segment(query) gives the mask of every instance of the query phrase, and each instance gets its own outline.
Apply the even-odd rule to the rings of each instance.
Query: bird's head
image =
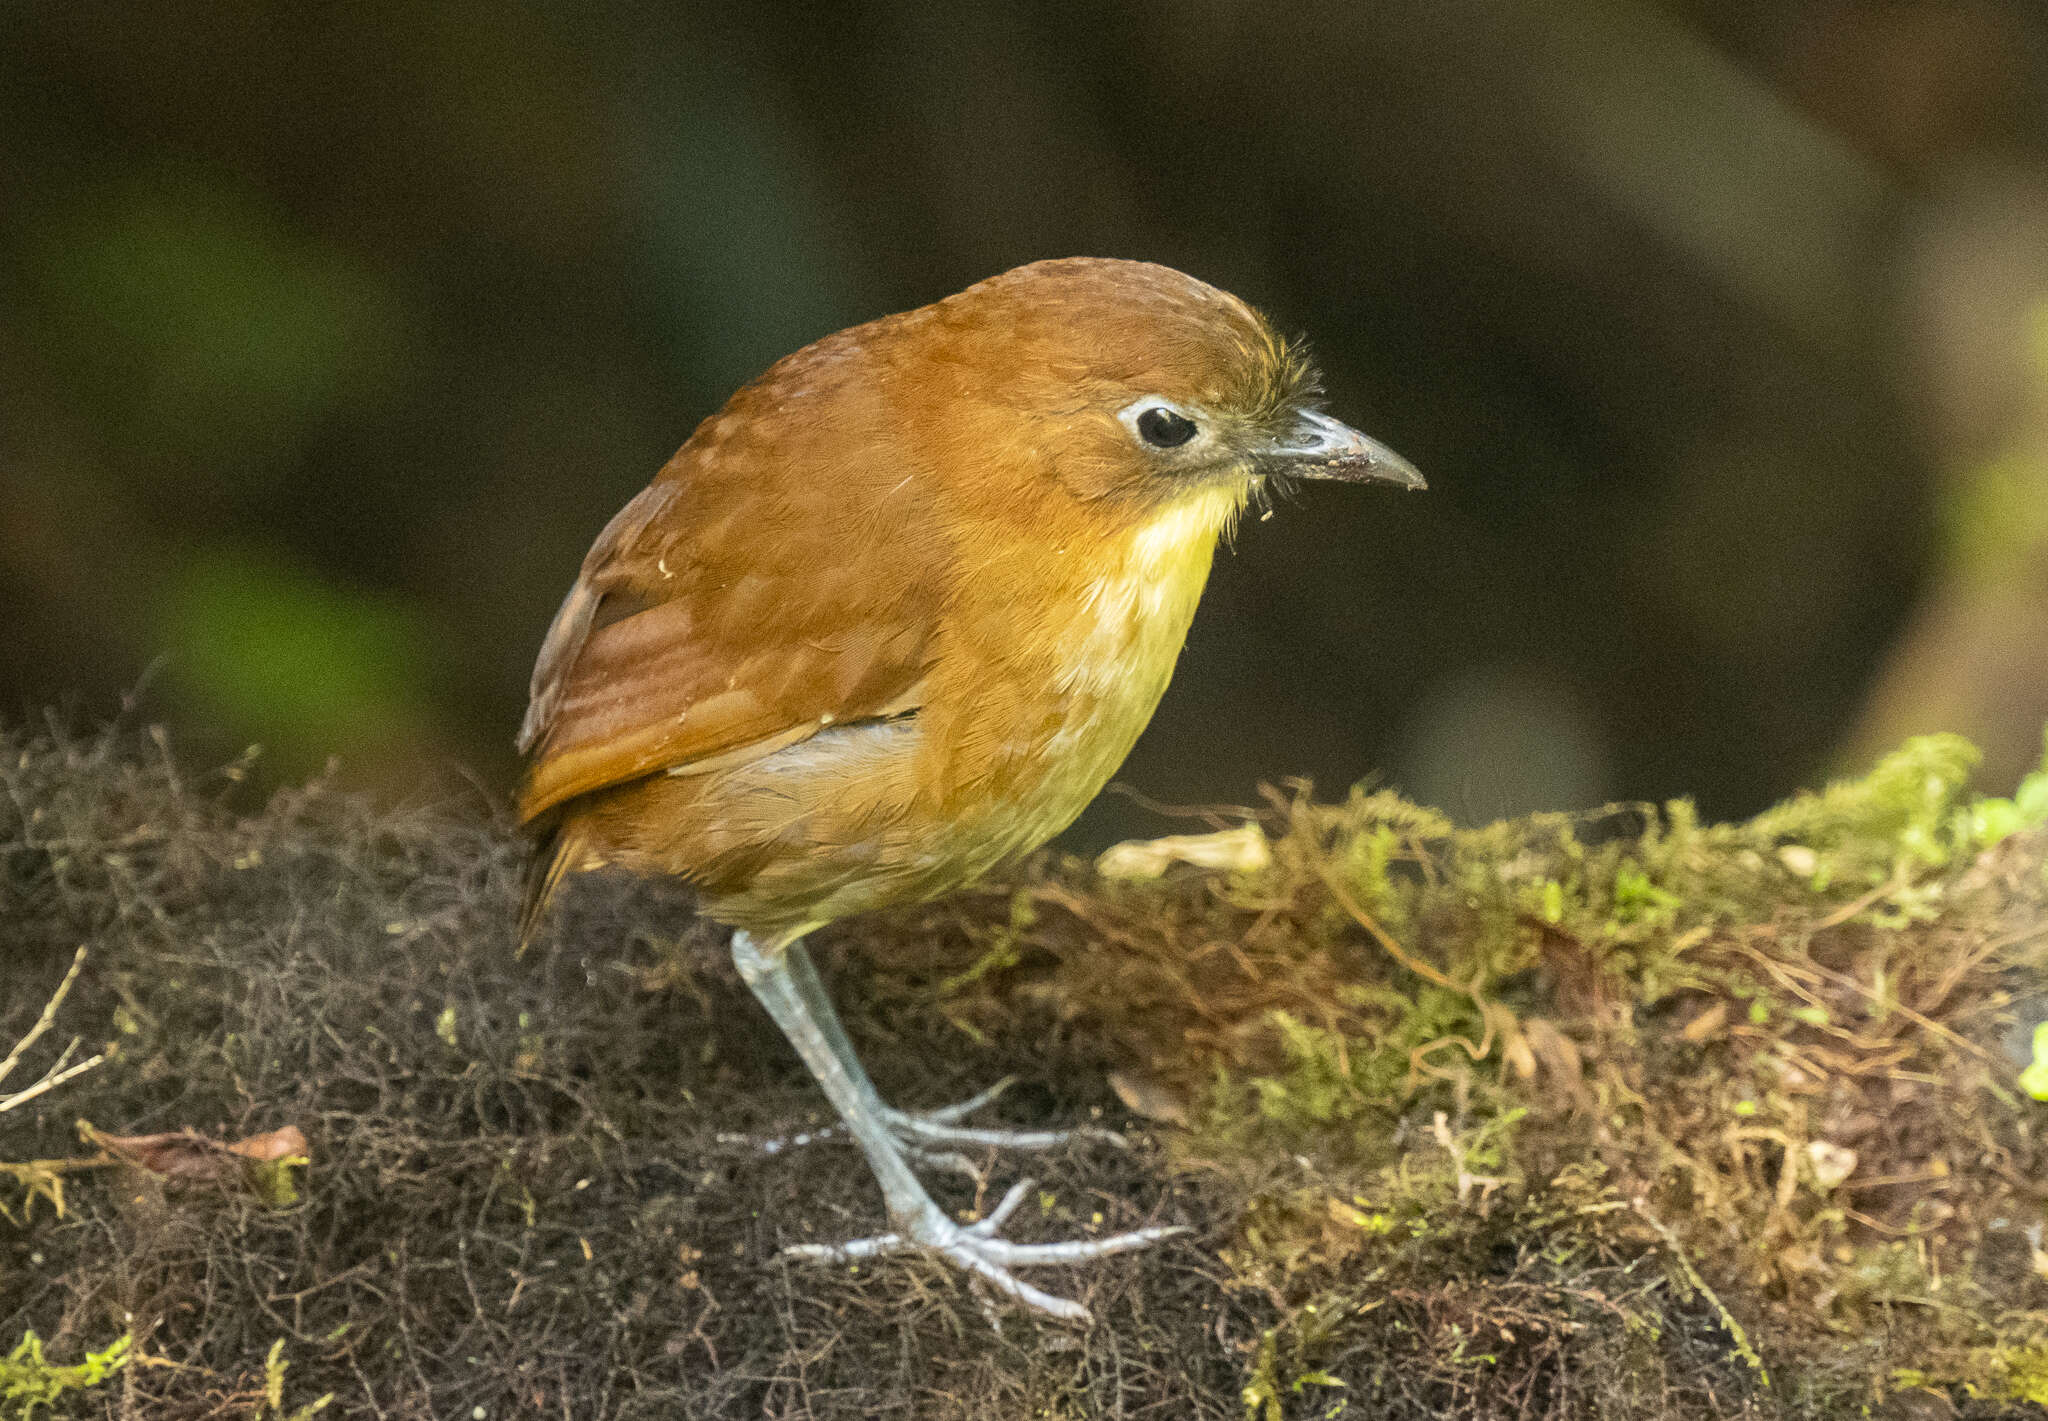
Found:
[[[919,421],[945,442],[944,461],[953,468],[1027,470],[1056,484],[1066,496],[1115,516],[1143,519],[1192,497],[1241,501],[1270,481],[1321,479],[1386,482],[1413,489],[1425,487],[1421,475],[1390,449],[1320,411],[1318,377],[1305,354],[1242,300],[1177,271],[1144,262],[1080,258],[1038,262],[1003,273],[922,310],[895,319],[918,397],[948,412]]]

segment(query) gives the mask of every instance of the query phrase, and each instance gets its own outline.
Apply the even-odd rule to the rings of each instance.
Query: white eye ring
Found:
[[[1140,443],[1157,450],[1170,450],[1184,447],[1201,439],[1205,426],[1203,420],[1176,403],[1156,396],[1147,396],[1133,402],[1120,411],[1118,417]]]

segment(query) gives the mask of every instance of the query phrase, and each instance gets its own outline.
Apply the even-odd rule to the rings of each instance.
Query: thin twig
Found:
[[[1818,971],[1874,1004],[1896,1012],[1959,1048],[1994,1066],[2001,1060],[1997,1055],[1916,1009],[1893,997],[1889,997],[1866,985],[1854,977],[1814,964]]]
[[[1360,924],[1399,965],[1430,982],[1448,990],[1477,997],[1474,989],[1458,983],[1432,964],[1412,956],[1369,914],[1354,900],[1333,872],[1326,869],[1321,873],[1325,883],[1342,908]]]
[[[1320,870],[1324,883],[1342,908],[1360,924],[1399,965],[1439,987],[1470,997],[1482,1023],[1481,1040],[1476,1044],[1463,1035],[1448,1035],[1410,1050],[1410,1071],[1446,1079],[1456,1079],[1429,1066],[1423,1058],[1439,1046],[1456,1043],[1474,1063],[1485,1058],[1491,1049],[1496,1031],[1496,1009],[1488,1003],[1478,988],[1484,973],[1476,974],[1472,985],[1460,984],[1432,964],[1409,954],[1381,925],[1354,900],[1332,870],[1325,866]]]
[[[1872,907],[1885,898],[1909,886],[1911,882],[1910,875],[1899,867],[1883,884],[1813,923],[1810,930],[1816,932],[1828,930],[1842,925]]]
[[[32,1085],[12,1095],[0,1097],[0,1114],[4,1114],[98,1066],[105,1061],[107,1055],[103,1052],[77,1062],[62,1070],[54,1070]]]
[[[81,945],[76,951],[72,962],[63,979],[45,1005],[37,1021],[17,1043],[4,1060],[0,1060],[0,1082],[16,1068],[27,1051],[52,1025],[57,1013],[79,974],[87,955],[87,946]]]
[[[1692,1263],[1675,1232],[1654,1215],[1640,1200],[1632,1201],[1633,1212],[1647,1223],[1659,1234],[1688,1283],[1716,1309],[1723,1329],[1727,1332],[1739,1357],[1752,1368],[1765,1388],[1771,1385],[1769,1374],[1761,1357],[1749,1341],[1746,1331]]]

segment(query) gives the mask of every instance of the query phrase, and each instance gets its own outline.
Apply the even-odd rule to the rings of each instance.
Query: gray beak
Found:
[[[1355,429],[1319,412],[1300,412],[1293,428],[1285,438],[1266,447],[1263,453],[1288,465],[1288,472],[1300,478],[1358,482],[1386,482],[1415,491],[1427,488],[1425,478],[1414,466],[1386,446]]]

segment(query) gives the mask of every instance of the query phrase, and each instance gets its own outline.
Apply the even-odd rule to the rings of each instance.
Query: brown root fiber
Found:
[[[1023,1079],[990,1113],[1013,1124],[1102,1121],[1134,1135],[1130,1153],[1092,1142],[1043,1159],[995,1159],[989,1193],[938,1179],[941,1201],[971,1213],[1028,1170],[1040,1180],[1017,1237],[1184,1222],[1193,1232],[1152,1251],[1043,1275],[1096,1312],[1086,1333],[988,1308],[954,1272],[895,1260],[854,1271],[777,1263],[780,1245],[873,1232],[879,1200],[843,1141],[764,1151],[761,1141],[830,1124],[824,1104],[724,965],[721,940],[668,888],[585,879],[528,955],[513,954],[519,849],[500,818],[475,804],[387,812],[315,785],[237,814],[230,775],[191,780],[154,737],[0,733],[0,1052],[31,1028],[81,944],[87,963],[24,1072],[38,1078],[73,1035],[113,1058],[0,1117],[0,1397],[42,1398],[36,1415],[194,1418],[340,1416],[1405,1418],[2006,1415],[2048,1399],[2041,1106],[2015,1082],[2048,999],[2048,777],[2006,802],[1967,798],[1968,747],[1945,737],[1913,742],[1870,775],[1734,826],[1702,826],[1682,802],[1460,829],[1389,794],[1279,796],[1260,817],[1270,863],[1127,882],[1051,859],[937,905],[838,925],[815,941],[861,1049],[892,1099],[936,1105],[1013,1071]],[[151,1153],[96,1157],[105,1137],[176,1138],[179,1157],[249,1164],[155,1172]]]

